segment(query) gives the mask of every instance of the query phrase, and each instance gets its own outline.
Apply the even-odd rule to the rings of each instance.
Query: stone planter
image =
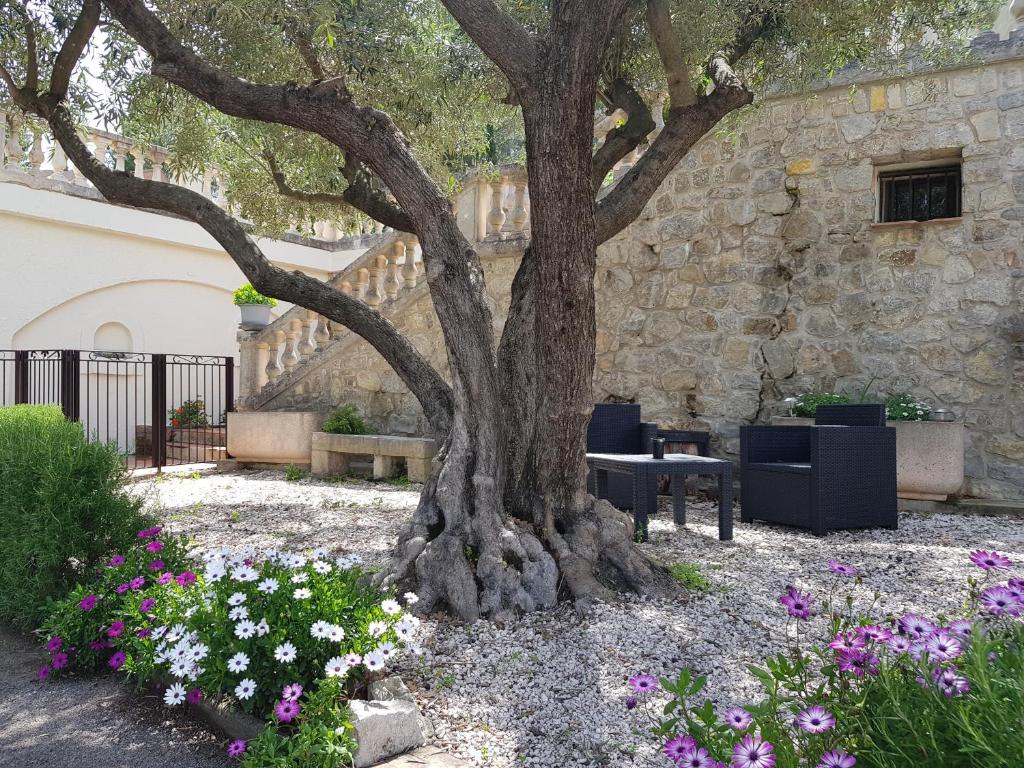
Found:
[[[286,464],[309,465],[311,461],[311,443],[313,433],[321,428],[325,417],[322,412],[298,411],[240,411],[228,413],[227,448],[230,455],[242,464]]]
[[[251,331],[263,329],[271,323],[271,311],[272,307],[268,304],[242,304],[237,306],[239,306],[241,318],[240,327],[244,330]]]
[[[887,425],[896,429],[897,455],[897,491],[900,498],[943,501],[960,491],[964,481],[964,425],[960,422],[918,421],[888,421]],[[772,424],[783,426],[814,425],[813,418],[776,416],[772,418]]]

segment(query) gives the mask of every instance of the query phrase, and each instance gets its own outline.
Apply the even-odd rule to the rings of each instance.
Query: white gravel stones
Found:
[[[468,626],[442,618],[425,619],[421,632],[426,647],[424,656],[404,658],[397,671],[409,683],[421,708],[437,728],[434,743],[479,766],[648,766],[654,751],[625,710],[626,677],[638,671],[671,676],[687,665],[708,676],[708,693],[722,707],[755,698],[758,690],[744,666],[782,649],[787,617],[776,599],[789,583],[822,596],[837,579],[824,566],[829,557],[858,566],[865,580],[858,596],[868,603],[877,590],[882,611],[955,612],[964,599],[966,575],[979,573],[966,559],[970,549],[996,549],[1024,564],[1024,527],[1018,519],[991,517],[901,515],[900,529],[836,533],[819,540],[805,531],[737,523],[734,542],[718,542],[715,506],[691,500],[686,528],[674,529],[668,499],[661,499],[661,513],[651,521],[649,551],[665,563],[694,562],[713,585],[709,594],[662,602],[631,598],[612,605],[599,604],[582,613],[567,605],[550,612],[531,615],[506,628],[482,622]],[[140,482],[173,530],[193,535],[201,545],[244,545],[307,548],[325,545],[381,562],[387,558],[401,523],[415,507],[419,489],[358,482],[335,484],[313,480],[286,482],[282,473],[256,472]]]

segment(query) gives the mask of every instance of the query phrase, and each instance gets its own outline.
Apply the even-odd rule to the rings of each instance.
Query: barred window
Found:
[[[961,213],[961,169],[959,165],[883,172],[879,173],[879,222],[924,221],[934,219],[959,217]]]

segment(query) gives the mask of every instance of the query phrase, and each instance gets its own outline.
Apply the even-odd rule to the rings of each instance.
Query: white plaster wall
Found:
[[[108,322],[121,322],[131,332],[133,351],[237,356],[236,334],[239,310],[231,304],[231,292],[246,279],[217,243],[196,224],[173,218],[14,183],[0,183],[0,349],[66,348],[93,349],[96,329]],[[293,243],[264,240],[260,243],[268,257],[285,268],[300,270],[321,279],[351,263],[362,251],[329,251]],[[289,305],[279,304],[274,313],[286,311]]]

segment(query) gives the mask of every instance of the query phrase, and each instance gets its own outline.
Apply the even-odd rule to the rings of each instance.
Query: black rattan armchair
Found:
[[[595,405],[587,433],[586,448],[587,453],[607,453],[632,454],[651,453],[653,439],[657,433],[657,424],[641,421],[641,408],[639,404],[623,403],[600,403]],[[607,500],[618,509],[631,509],[633,505],[632,479],[623,475],[609,475]],[[597,494],[593,481],[593,472],[588,477],[588,487],[591,493]]]
[[[815,536],[822,536],[831,530],[874,527],[897,528],[896,483],[896,430],[885,426],[885,409],[883,405],[818,406],[815,426],[741,426],[741,520],[746,523],[755,519],[810,529]]]

